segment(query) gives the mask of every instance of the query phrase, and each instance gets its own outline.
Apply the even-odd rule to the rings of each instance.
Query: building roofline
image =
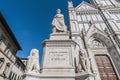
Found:
[[[18,48],[18,50],[22,50],[22,49],[14,35],[12,31],[6,21],[1,12],[0,13],[0,20],[4,26],[4,27],[12,38]]]
[[[19,58],[22,60],[28,60],[28,58]]]
[[[16,57],[20,62],[20,64],[21,62],[23,66],[26,67],[25,65],[21,60],[21,58],[20,58],[16,56]]]

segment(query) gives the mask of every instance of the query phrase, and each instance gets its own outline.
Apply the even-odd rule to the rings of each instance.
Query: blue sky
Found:
[[[48,39],[52,29],[51,28],[51,23],[53,18],[56,13],[56,9],[60,8],[62,12],[62,14],[64,14],[66,25],[68,24],[67,13],[67,8],[68,8],[67,4],[68,0],[0,0],[0,10],[5,18],[7,22],[14,34],[19,43],[22,48],[22,50],[17,52],[17,56],[24,58],[25,57],[29,56],[30,51],[32,48],[36,48],[39,49],[40,58],[41,60],[42,52],[42,42],[46,39]],[[82,0],[73,0],[73,2],[74,6],[75,6],[79,5]],[[86,1],[88,0],[84,0]]]

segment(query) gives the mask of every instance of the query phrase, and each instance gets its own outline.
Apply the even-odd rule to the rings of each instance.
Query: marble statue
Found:
[[[58,8],[55,16],[52,22],[52,29],[53,33],[60,32],[66,32],[67,31],[66,26],[64,21],[64,17],[62,13],[61,15],[61,10],[59,9]]]
[[[78,68],[78,72],[84,72],[82,71],[87,72],[91,72],[90,65],[90,60],[91,60],[88,56],[87,58],[86,50],[85,49],[81,49],[79,52],[79,61]]]
[[[73,7],[73,5],[72,1],[68,1],[68,7]]]
[[[84,50],[80,50],[79,53],[79,59],[78,72],[87,71],[87,65],[86,62],[87,64],[86,54]]]
[[[31,72],[31,71],[35,72],[39,72],[39,54],[38,56],[39,51],[36,49],[32,49],[30,53],[30,56],[28,58],[27,68],[27,72]]]

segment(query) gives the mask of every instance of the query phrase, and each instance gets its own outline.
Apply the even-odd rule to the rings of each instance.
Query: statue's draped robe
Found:
[[[61,14],[56,14],[56,15],[53,20],[52,22],[52,26],[56,28],[57,31],[65,32],[66,31],[66,27],[64,21],[64,16]]]

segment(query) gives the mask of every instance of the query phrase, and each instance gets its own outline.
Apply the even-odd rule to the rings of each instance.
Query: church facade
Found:
[[[74,7],[72,2],[70,0],[68,3],[68,17],[69,23],[68,30],[66,30],[66,27],[64,21],[64,16],[60,13],[60,9],[58,9],[52,23],[52,32],[49,39],[44,41],[43,44],[43,58],[41,67],[38,67],[39,63],[38,62],[38,50],[34,49],[32,54],[32,50],[30,56],[30,57],[28,61],[29,63],[28,68],[24,76],[24,80],[120,80],[120,1],[118,0],[90,0],[89,3],[85,2],[80,3],[77,7]]]

